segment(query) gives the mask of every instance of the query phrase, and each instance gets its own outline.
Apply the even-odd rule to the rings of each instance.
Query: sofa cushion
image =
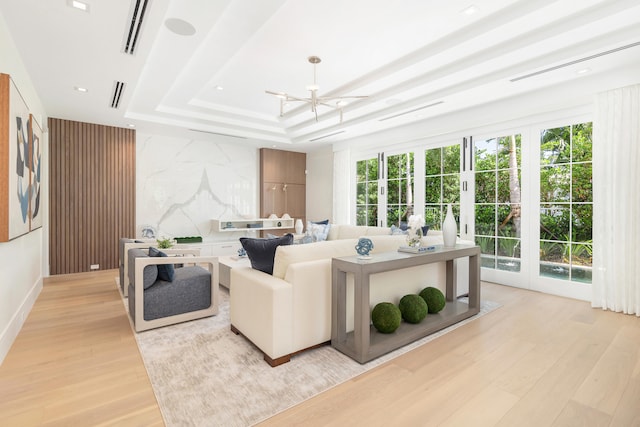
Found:
[[[285,246],[292,245],[294,239],[292,234],[289,233],[281,237],[273,239],[252,238],[242,237],[239,239],[242,246],[244,248],[251,263],[252,268],[262,271],[268,274],[273,274],[274,264],[274,260],[276,249],[280,246]]]
[[[163,264],[161,265],[157,265],[158,273],[158,278],[165,281],[172,282],[175,277],[175,267],[171,264]],[[153,247],[149,247],[149,256],[154,257],[169,257],[166,253],[159,250]]]
[[[336,225],[334,224],[329,232],[328,240],[351,239],[358,238],[363,236],[382,235],[390,235],[392,230],[388,227],[359,226],[349,225]]]
[[[356,255],[355,247],[357,243],[357,239],[348,239],[343,240],[316,242],[303,245],[285,246],[277,248],[275,255],[273,270],[273,276],[284,280],[285,275],[290,264],[299,262],[312,261],[322,259],[330,259],[333,257],[339,257],[352,255]]]

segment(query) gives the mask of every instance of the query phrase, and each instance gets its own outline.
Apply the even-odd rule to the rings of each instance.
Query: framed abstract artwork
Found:
[[[41,206],[42,161],[42,129],[32,114],[30,114],[29,121],[29,172],[30,192],[29,207],[30,231],[42,227],[43,222],[42,218],[43,216]]]
[[[10,76],[6,74],[0,74],[0,242],[8,241],[27,233],[30,231],[30,214],[29,209],[31,197],[31,173],[32,165],[29,145],[30,141],[29,128],[29,121],[30,115],[28,107]]]

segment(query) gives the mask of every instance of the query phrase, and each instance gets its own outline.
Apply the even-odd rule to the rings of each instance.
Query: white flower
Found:
[[[416,230],[423,227],[425,225],[425,221],[421,215],[411,215],[408,219],[408,227],[413,230]]]

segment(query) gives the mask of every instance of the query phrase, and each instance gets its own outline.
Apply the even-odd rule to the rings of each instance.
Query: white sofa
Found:
[[[331,335],[331,258],[354,255],[357,238],[337,239],[341,235],[350,236],[355,231],[364,232],[374,243],[372,254],[396,250],[401,245],[405,244],[405,236],[389,235],[388,229],[384,235],[375,234],[385,230],[362,229],[353,231],[352,226],[340,226],[333,238],[322,242],[278,247],[275,254],[273,276],[247,266],[231,269],[230,306],[231,330],[243,335],[257,346],[264,354],[264,358],[272,367],[288,362],[293,354],[327,342]],[[371,308],[379,302],[388,301],[397,303],[402,296],[411,293],[417,293],[426,286],[435,286],[445,292],[445,263],[437,263],[378,274],[371,276]],[[347,292],[348,327],[352,328],[353,293],[352,280]],[[423,236],[423,245],[442,244],[441,234]],[[464,280],[464,275],[458,273],[458,278]]]

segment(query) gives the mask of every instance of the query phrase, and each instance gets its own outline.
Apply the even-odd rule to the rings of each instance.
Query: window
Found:
[[[376,226],[378,218],[378,180],[379,176],[378,169],[378,158],[374,158],[365,160],[358,161],[356,165],[357,170],[356,185],[357,183],[356,198],[356,219],[357,225],[361,225]]]
[[[387,226],[395,225],[399,227],[401,222],[406,222],[409,215],[413,215],[413,153],[405,153],[387,157]]]
[[[442,222],[446,213],[446,205],[451,203],[453,212],[459,225],[460,181],[460,144],[455,145],[433,149],[429,149],[425,151],[425,209],[424,216],[426,224],[432,229],[437,230],[441,229]]]
[[[592,181],[592,123],[583,123],[541,131],[540,146],[540,275],[567,280],[591,283],[592,251],[592,216],[593,212]]]
[[[521,134],[515,134],[475,142],[476,155],[475,178],[475,241],[481,248],[482,267],[517,272],[521,267],[521,159]]]

